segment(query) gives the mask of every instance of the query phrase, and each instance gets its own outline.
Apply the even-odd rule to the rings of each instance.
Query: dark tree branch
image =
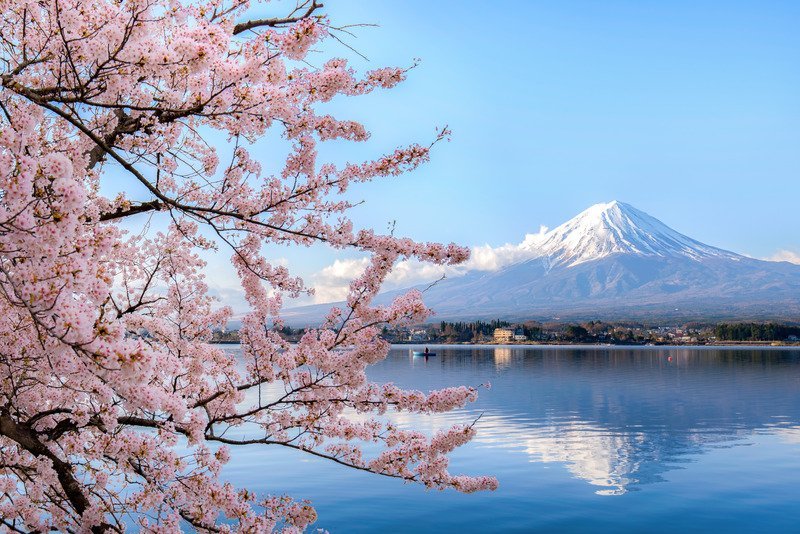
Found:
[[[151,211],[158,211],[165,207],[161,201],[155,200],[145,202],[127,207],[128,208],[119,207],[116,211],[102,214],[99,221],[108,221]]]
[[[303,19],[310,17],[315,11],[324,7],[324,4],[316,2],[318,0],[311,0],[306,11],[301,15],[282,18],[275,18],[255,19],[234,25],[233,34],[236,35],[246,31],[261,27],[278,27],[297,22]]]
[[[132,118],[118,108],[115,112],[118,118],[118,123],[116,127],[103,138],[105,145],[109,147],[114,146],[118,139],[124,134],[131,134],[136,132],[140,127],[140,121]],[[99,162],[103,160],[107,152],[105,148],[96,143],[94,147],[88,152],[89,158],[88,168],[92,170]]]
[[[5,436],[36,457],[44,457],[50,460],[55,471],[65,496],[75,511],[81,516],[90,507],[91,503],[84,493],[81,483],[75,478],[71,465],[60,458],[41,442],[35,432],[26,424],[17,423],[6,410],[0,413],[0,435]],[[103,533],[113,529],[109,523],[104,523],[91,529],[93,533]]]

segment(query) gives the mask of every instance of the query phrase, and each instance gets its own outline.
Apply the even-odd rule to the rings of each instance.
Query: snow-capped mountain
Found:
[[[538,243],[532,243],[542,256],[547,257],[553,266],[574,266],[586,262],[599,260],[615,254],[668,257],[673,256],[697,259],[718,257],[737,258],[741,256],[696,241],[673,230],[658,220],[628,204],[616,201],[592,206],[572,219],[545,234]]]
[[[525,260],[492,272],[473,271],[441,281],[425,293],[425,301],[436,313],[436,319],[642,319],[800,319],[800,266],[788,263],[757,260],[701,243],[670,228],[657,219],[625,203],[614,201],[594,205],[567,222],[526,242]],[[309,324],[330,305],[299,308],[288,312],[287,319],[292,322]],[[401,291],[392,291],[378,296],[379,301],[388,302]]]

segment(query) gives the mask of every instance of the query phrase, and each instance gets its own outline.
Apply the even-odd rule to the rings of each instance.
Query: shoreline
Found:
[[[541,342],[513,343],[449,343],[431,342],[427,343],[421,342],[394,342],[390,345],[399,347],[408,346],[442,346],[465,347],[471,346],[482,347],[575,347],[622,348],[674,348],[678,347],[699,348],[705,347],[714,348],[795,348],[800,349],[800,343],[770,342],[718,342],[696,343],[607,343],[585,342],[562,342],[545,341]]]
[[[513,348],[520,347],[566,347],[633,348],[637,347],[650,348],[674,348],[678,347],[697,348],[707,347],[714,348],[795,348],[800,349],[800,342],[760,342],[756,341],[746,342],[717,342],[695,343],[608,343],[543,341],[541,342],[507,343],[494,343],[490,342],[478,343],[414,342],[393,342],[389,344],[393,347],[417,347],[421,346],[440,347],[450,346],[455,347],[509,347]],[[211,341],[210,344],[219,345],[240,345],[240,341]]]

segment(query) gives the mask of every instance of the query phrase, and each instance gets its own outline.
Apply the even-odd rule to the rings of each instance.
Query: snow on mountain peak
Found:
[[[681,256],[696,259],[711,257],[739,258],[736,254],[703,244],[673,230],[660,221],[628,204],[614,200],[610,202],[593,205],[572,219],[541,236],[533,246],[552,265],[575,265],[617,254],[630,254],[644,256]]]

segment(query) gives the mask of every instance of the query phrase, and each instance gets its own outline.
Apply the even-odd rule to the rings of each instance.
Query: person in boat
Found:
[[[427,356],[429,353],[429,349],[427,346],[424,351],[424,354]]]

